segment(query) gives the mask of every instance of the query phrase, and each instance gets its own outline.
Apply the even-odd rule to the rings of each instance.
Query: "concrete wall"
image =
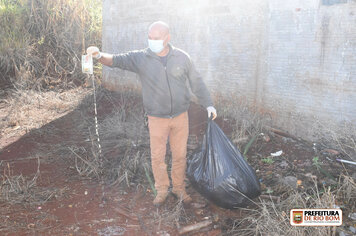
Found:
[[[137,0],[127,1],[103,0],[103,51],[114,53],[143,48],[147,46],[147,28],[152,21],[163,20],[170,24],[173,44],[188,52],[192,57],[211,91],[218,91],[228,94],[232,92],[245,99],[253,106],[272,115],[274,125],[301,137],[313,139],[316,132],[312,128],[317,120],[335,129],[342,123],[347,122],[356,125],[356,0],[256,0],[252,1],[234,0],[217,1],[209,0],[153,0],[149,1]],[[114,84],[137,81],[136,75],[116,69],[104,68],[104,79]]]

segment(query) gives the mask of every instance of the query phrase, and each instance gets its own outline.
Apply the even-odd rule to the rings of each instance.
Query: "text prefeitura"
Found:
[[[339,216],[339,212],[337,211],[304,211],[304,216]]]

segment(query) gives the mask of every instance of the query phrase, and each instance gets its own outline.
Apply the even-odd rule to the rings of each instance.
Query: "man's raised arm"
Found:
[[[141,52],[139,51],[131,51],[124,53],[116,54],[112,54],[104,53],[100,52],[98,48],[94,46],[91,46],[87,48],[87,54],[92,54],[93,58],[98,59],[98,61],[104,65],[111,67],[115,67],[133,72],[138,73],[139,69],[138,63]]]

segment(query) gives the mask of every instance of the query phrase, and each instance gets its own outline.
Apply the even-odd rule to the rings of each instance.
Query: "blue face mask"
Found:
[[[160,53],[164,48],[164,40],[152,40],[148,39],[148,45],[152,52],[156,53]]]

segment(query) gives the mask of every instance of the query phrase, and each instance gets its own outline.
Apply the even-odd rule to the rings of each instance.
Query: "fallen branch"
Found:
[[[283,131],[282,130],[270,127],[268,127],[269,130],[274,133],[281,136],[294,139],[295,140],[299,141],[301,140],[297,137],[293,135]]]
[[[296,141],[303,143],[303,144],[309,146],[313,144],[309,142],[300,138],[298,138],[298,137],[288,133],[279,129],[274,128],[266,126],[268,127],[266,127],[269,131],[273,132],[273,133],[283,137],[290,138]]]
[[[195,224],[189,225],[179,229],[179,231],[178,229],[179,235],[186,234],[186,233],[199,230],[212,224],[213,223],[212,220],[208,219],[210,220],[206,220]]]
[[[138,218],[136,216],[132,216],[131,213],[127,212],[127,210],[121,208],[117,208],[113,210],[117,211],[116,212],[132,220],[137,221],[138,221]]]

